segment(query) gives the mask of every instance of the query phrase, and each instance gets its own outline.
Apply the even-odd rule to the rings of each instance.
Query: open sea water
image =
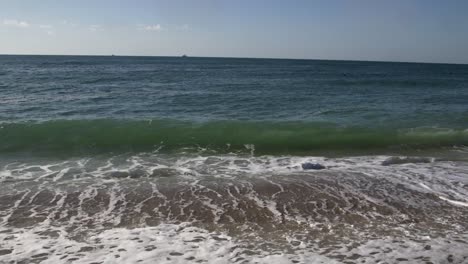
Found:
[[[269,59],[88,56],[5,56],[0,56],[0,263],[430,263],[468,263],[468,65]]]

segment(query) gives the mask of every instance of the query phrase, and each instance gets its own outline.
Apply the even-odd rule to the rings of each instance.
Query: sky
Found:
[[[468,63],[468,1],[462,0],[258,0],[107,0],[0,0],[0,54],[117,55],[178,56],[184,54],[191,56],[283,58],[348,60],[402,61],[457,63]]]

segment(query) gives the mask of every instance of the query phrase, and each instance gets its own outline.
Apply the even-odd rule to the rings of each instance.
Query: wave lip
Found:
[[[279,122],[221,121],[195,123],[171,120],[153,120],[149,121],[131,120],[98,119],[94,120],[61,120],[40,122],[2,123],[0,131],[0,153],[11,152],[25,152],[60,153],[65,154],[149,151],[159,150],[165,152],[175,151],[210,150],[219,153],[226,153],[244,151],[260,154],[301,154],[320,153],[328,151],[375,151],[434,149],[444,147],[463,146],[468,145],[468,130],[458,129],[425,128],[407,129],[385,128],[344,127],[333,124],[325,123]]]

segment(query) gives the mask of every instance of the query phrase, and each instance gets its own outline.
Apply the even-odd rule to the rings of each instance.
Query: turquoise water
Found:
[[[5,153],[23,152],[37,154],[46,154],[71,155],[154,151],[174,153],[180,151],[198,152],[202,149],[221,154],[232,153],[251,153],[262,155],[306,155],[327,156],[331,155],[409,154],[421,151],[431,152],[435,154],[468,145],[468,130],[424,127],[412,129],[392,129],[337,126],[332,124],[299,122],[266,122],[218,121],[195,123],[170,120],[131,121],[125,120],[97,119],[99,120],[71,120],[49,121],[38,123],[4,123],[0,131],[0,152]]]
[[[466,145],[468,141],[468,65],[333,61],[210,58],[132,57],[22,56],[0,56],[0,120],[3,124],[0,133],[0,152],[41,151],[101,152],[112,151],[148,151],[158,147],[164,150],[188,147],[212,148],[218,151],[239,150],[245,145],[255,145],[259,154],[276,154],[319,153],[323,150],[368,150],[423,149]]]

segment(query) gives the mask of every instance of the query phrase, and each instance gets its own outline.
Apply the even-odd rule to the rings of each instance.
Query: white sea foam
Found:
[[[259,177],[268,177],[274,175],[306,173],[313,176],[316,172],[312,170],[303,170],[301,165],[305,163],[316,163],[325,166],[328,173],[362,173],[374,178],[382,178],[389,181],[397,182],[415,190],[430,193],[461,202],[468,202],[468,190],[463,186],[468,186],[468,162],[435,161],[430,163],[411,163],[382,166],[382,162],[386,161],[389,157],[385,156],[371,156],[340,158],[310,157],[280,156],[262,156],[258,157],[230,155],[210,156],[167,156],[155,153],[132,156],[118,156],[107,158],[87,158],[56,162],[49,161],[22,163],[16,162],[3,165],[0,171],[0,181],[15,181],[28,180],[50,182],[82,180],[88,178],[109,181],[115,180],[114,174],[121,178],[158,177],[154,170],[165,170],[173,176],[184,177],[188,180],[196,180],[205,177],[231,178],[240,176]]]
[[[176,156],[143,153],[138,155],[70,159],[65,161],[17,161],[3,164],[0,170],[0,192],[3,196],[0,211],[0,263],[24,260],[41,260],[45,263],[184,263],[196,261],[208,263],[340,263],[347,261],[374,263],[385,260],[388,264],[406,261],[413,263],[435,262],[468,263],[468,233],[463,222],[468,204],[468,163],[461,161],[441,161],[435,159],[422,163],[403,162],[383,165],[389,156],[371,156],[338,158],[285,156],[195,155]],[[305,163],[323,164],[324,170],[304,170],[301,165]],[[269,225],[267,234],[256,233],[260,225]],[[431,206],[443,211],[434,216]],[[417,221],[423,221],[431,230],[426,230]],[[342,223],[335,219],[351,219]],[[364,226],[362,218],[371,222]],[[232,232],[229,225],[237,225]],[[323,245],[325,240],[332,245]]]
[[[43,235],[44,231],[37,228],[16,230],[13,235],[5,235],[5,230],[1,230],[0,237],[2,249],[12,251],[0,256],[0,262],[5,263],[21,260],[40,261],[45,264],[62,263],[154,263],[194,263],[198,262],[207,263],[259,263],[272,264],[295,263],[342,263],[346,260],[362,263],[377,263],[381,261],[388,263],[398,263],[405,260],[411,263],[425,263],[429,261],[436,263],[468,263],[468,253],[466,249],[466,243],[459,240],[455,241],[439,238],[422,237],[418,240],[404,240],[392,237],[384,237],[360,243],[351,242],[346,245],[325,250],[317,248],[305,241],[299,241],[285,237],[285,241],[296,242],[296,253],[280,252],[268,252],[251,246],[248,241],[234,238],[224,234],[210,232],[206,230],[185,224],[162,224],[156,227],[134,228],[136,229],[116,228],[93,234],[83,240],[78,241],[67,238],[65,230],[55,229],[57,236],[51,239]],[[466,239],[468,234],[457,235]]]

